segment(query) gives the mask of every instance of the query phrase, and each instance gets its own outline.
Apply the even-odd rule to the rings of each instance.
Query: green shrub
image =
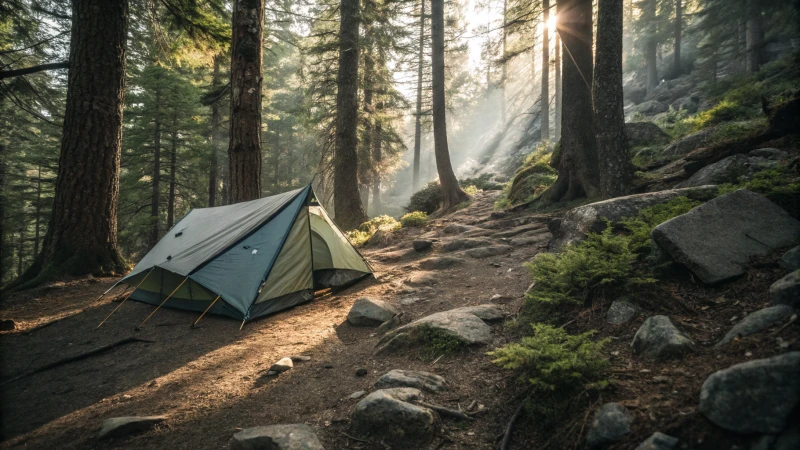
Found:
[[[424,226],[427,221],[427,213],[420,211],[414,211],[404,215],[400,218],[400,222],[403,228]]]
[[[800,175],[797,173],[792,173],[784,164],[775,168],[765,170],[755,173],[750,180],[740,183],[731,183],[721,185],[717,194],[722,195],[740,189],[744,188],[763,195],[773,202],[785,209],[791,215],[796,218],[800,218]]]
[[[481,191],[477,186],[473,185],[467,185],[465,186],[461,186],[462,189],[467,195],[472,196],[476,194]]]
[[[430,361],[443,355],[458,353],[466,348],[466,344],[459,340],[454,336],[440,329],[427,326],[419,326],[416,332],[416,338],[423,343],[421,354],[422,359]]]
[[[359,230],[351,230],[344,233],[352,245],[357,247],[361,246],[371,237],[373,233],[363,231]]]
[[[377,216],[361,224],[359,228],[360,231],[366,232],[373,234],[379,230],[386,231],[391,231],[400,228],[401,224],[397,220],[390,216],[386,215],[380,215],[382,216]]]
[[[684,214],[695,207],[700,205],[702,202],[684,197],[678,197],[665,203],[652,206],[642,210],[634,217],[621,220],[621,225],[627,230],[628,238],[630,242],[629,246],[631,250],[637,253],[642,253],[651,248],[651,240],[650,233],[654,227],[670,219],[678,216]]]
[[[426,184],[423,188],[412,195],[407,206],[404,208],[408,211],[421,211],[430,214],[434,213],[441,205],[443,198],[441,188],[438,181],[433,181]]]

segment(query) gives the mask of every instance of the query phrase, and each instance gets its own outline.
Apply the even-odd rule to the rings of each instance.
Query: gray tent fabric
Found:
[[[131,299],[157,305],[173,294],[163,306],[202,312],[218,298],[209,313],[225,315],[245,321],[312,300],[315,288],[342,286],[358,280],[373,273],[367,263],[330,220],[320,206],[312,206],[313,191],[310,186],[270,197],[227,206],[194,209],[181,219],[120,282],[139,287],[131,295]],[[337,283],[319,283],[320,279],[330,280],[338,272]]]

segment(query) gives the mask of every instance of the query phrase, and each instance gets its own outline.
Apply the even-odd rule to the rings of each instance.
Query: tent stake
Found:
[[[125,302],[139,287],[148,277],[153,270],[152,268],[136,286],[133,291],[130,292],[120,303],[101,323],[97,326],[95,330],[99,329],[103,325]]]
[[[85,311],[99,301],[115,287],[118,285],[116,284],[104,292],[98,297],[93,301],[86,306],[82,311]],[[124,295],[128,290],[131,286],[127,284],[125,290],[119,295]]]
[[[220,296],[218,295],[215,299],[209,306],[201,315],[191,326],[190,328],[194,329],[196,325],[213,306],[219,300]]]
[[[188,280],[187,276],[172,292],[146,319],[142,322],[139,326],[135,327],[135,330],[139,330],[144,324],[147,320],[149,320],[158,309],[165,304],[167,300],[178,291],[183,284]]]
[[[242,330],[244,325],[246,321],[246,320],[245,318],[242,322],[242,323],[239,330],[240,331]]]

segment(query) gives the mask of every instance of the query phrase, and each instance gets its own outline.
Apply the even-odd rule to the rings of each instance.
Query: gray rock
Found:
[[[511,252],[513,249],[513,247],[504,245],[492,245],[494,246],[480,247],[471,249],[464,251],[465,254],[473,258],[479,259],[489,257],[501,255]]]
[[[589,448],[596,448],[605,446],[618,441],[625,435],[631,432],[630,426],[633,421],[633,416],[622,406],[616,403],[605,403],[596,412],[586,437],[586,443]]]
[[[415,405],[410,402],[422,399],[422,394],[418,389],[410,388],[394,388],[375,391],[363,399],[357,404],[352,416],[351,425],[355,434],[399,448],[415,448],[425,445],[433,439],[435,432],[435,416],[429,409]]]
[[[763,158],[738,154],[730,156],[719,161],[704,167],[694,174],[688,179],[678,184],[677,188],[693,187],[714,184],[721,184],[731,182],[737,182],[749,180],[757,172],[775,166],[778,162]]]
[[[289,358],[294,362],[307,362],[311,360],[311,356],[303,355],[294,355]]]
[[[651,233],[656,243],[676,261],[686,266],[704,282],[710,284],[721,282],[743,274],[745,266],[753,256],[766,255],[774,249],[800,244],[800,222],[791,217],[787,212],[764,197],[744,189],[742,189],[714,199],[682,215],[656,226]]]
[[[651,122],[629,122],[625,124],[625,131],[629,146],[634,147],[649,146],[661,144],[668,144],[671,139],[659,126]]]
[[[619,197],[574,208],[568,211],[563,217],[561,221],[551,221],[548,225],[553,235],[553,239],[550,245],[552,250],[558,251],[565,245],[583,240],[589,232],[601,232],[606,226],[604,218],[614,223],[626,218],[635,216],[641,209],[667,202],[678,197],[692,195],[703,195],[716,191],[716,186],[706,186],[698,188],[677,189]]]
[[[350,324],[356,326],[373,327],[378,326],[390,319],[399,312],[398,308],[390,304],[380,300],[363,297],[356,300],[348,313],[347,320]]]
[[[460,265],[463,263],[461,259],[449,256],[442,256],[440,257],[431,257],[423,260],[419,262],[419,266],[423,269],[428,270],[439,270],[446,269]]]
[[[450,310],[448,312],[459,312],[473,314],[485,321],[495,321],[505,319],[505,313],[495,305],[491,304],[482,304],[480,305],[462,307]]]
[[[427,250],[431,248],[433,243],[429,240],[425,240],[419,239],[421,240],[413,240],[412,245],[414,250],[419,252]]]
[[[291,358],[287,357],[281,359],[277,362],[272,365],[268,371],[273,372],[276,374],[284,372],[289,370],[293,368],[293,362]]]
[[[545,231],[546,229],[545,225],[541,223],[533,223],[529,224],[525,224],[506,230],[499,232],[494,233],[493,236],[499,238],[510,238],[519,235],[523,233],[527,233],[537,231]]]
[[[800,269],[800,245],[791,249],[784,254],[778,262],[778,264],[782,269],[787,270],[794,271]]]
[[[796,424],[790,426],[779,435],[777,436],[774,444],[772,450],[796,450],[800,448],[800,425]]]
[[[360,390],[362,391],[357,391],[353,393],[348,397],[351,399],[357,399],[363,397],[365,394],[366,396],[366,391]]]
[[[423,271],[418,271],[411,274],[405,281],[406,284],[413,286],[423,286],[432,285],[438,283],[438,278],[433,272]]]
[[[761,148],[749,152],[748,155],[750,156],[763,158],[773,160],[780,160],[785,158],[789,155],[787,152],[776,148]]]
[[[14,320],[10,319],[0,319],[0,331],[11,331],[15,329],[16,328],[16,324]]]
[[[634,354],[657,359],[676,358],[694,350],[694,342],[680,330],[674,326],[668,317],[660,315],[650,317],[644,322],[635,335],[631,345]]]
[[[652,116],[664,112],[668,111],[668,106],[658,101],[654,100],[650,100],[641,103],[637,105],[632,108],[632,112],[636,113],[637,112],[646,116]]]
[[[758,332],[787,317],[792,316],[793,308],[787,305],[775,305],[777,306],[768,307],[754,312],[746,316],[730,330],[716,346],[721,346],[731,342],[737,338],[747,336]]]
[[[724,429],[740,433],[777,433],[782,430],[790,413],[800,402],[800,352],[794,351],[770,358],[750,361],[732,366],[714,373],[707,378],[701,389],[699,409],[710,421]]]
[[[107,438],[117,438],[126,436],[138,432],[147,430],[152,428],[156,425],[166,420],[166,416],[129,416],[123,417],[110,418],[104,421],[98,436],[100,439]]]
[[[614,300],[606,313],[606,322],[615,325],[625,323],[633,319],[639,313],[640,308],[626,300]]]
[[[692,95],[691,96],[683,97],[676,100],[670,105],[675,111],[685,110],[691,114],[693,114],[697,112],[699,108],[700,100],[698,96]]]
[[[447,226],[442,230],[446,234],[458,234],[477,229],[477,227],[470,226],[456,223]]]
[[[444,311],[427,316],[405,325],[389,332],[378,341],[376,353],[382,353],[404,347],[419,345],[427,332],[431,330],[446,334],[466,345],[485,345],[491,341],[491,328],[481,319],[473,313],[454,311]]]
[[[429,372],[408,370],[394,369],[380,377],[375,384],[376,388],[380,389],[400,387],[410,387],[434,393],[438,393],[447,390],[447,384],[444,378],[438,375]]]
[[[772,303],[778,305],[788,305],[795,308],[800,308],[800,270],[796,270],[772,284],[769,290]]]
[[[679,441],[677,438],[658,432],[656,432],[638,446],[637,446],[635,450],[675,450],[678,446]]]
[[[234,434],[231,444],[231,449],[236,450],[325,450],[313,429],[306,424],[287,424],[285,425],[272,425],[247,428]]]
[[[718,132],[718,127],[710,127],[705,129],[688,135],[664,149],[663,156],[670,157],[679,157],[687,154],[699,148],[706,146],[712,142],[714,135]]]
[[[491,242],[485,239],[467,238],[462,239],[455,239],[445,243],[441,247],[441,251],[446,252],[450,252],[484,246],[491,245]]]

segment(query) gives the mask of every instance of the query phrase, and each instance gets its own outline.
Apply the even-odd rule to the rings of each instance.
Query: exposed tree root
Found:
[[[529,395],[522,401],[510,419],[507,425],[503,436],[503,440],[501,441],[500,450],[508,450],[511,442],[511,438],[514,426],[516,422],[523,412],[524,408],[530,397]]]

